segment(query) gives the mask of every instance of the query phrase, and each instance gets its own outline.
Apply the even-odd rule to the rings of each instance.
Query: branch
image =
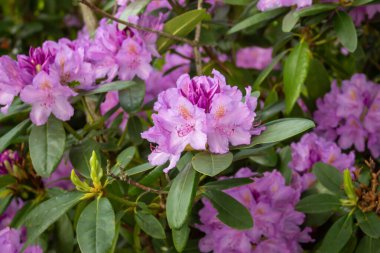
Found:
[[[87,6],[94,11],[107,18],[114,21],[132,28],[139,30],[158,34],[159,35],[166,38],[175,40],[186,43],[192,46],[197,46],[198,43],[194,41],[181,37],[179,37],[163,31],[155,30],[151,28],[147,27],[143,27],[139,25],[122,20],[115,17],[99,8],[90,2],[86,0],[79,0],[79,2]]]
[[[195,32],[195,37],[194,41],[196,42],[196,45],[193,45],[194,49],[195,64],[196,68],[197,75],[201,75],[202,73],[202,62],[199,45],[199,41],[201,32],[201,22],[198,24],[197,24]],[[198,10],[202,9],[202,1],[204,0],[198,0],[197,10],[198,8]]]

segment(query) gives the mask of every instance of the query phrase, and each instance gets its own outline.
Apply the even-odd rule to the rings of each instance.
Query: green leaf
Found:
[[[262,71],[261,71],[259,75],[255,81],[253,85],[253,89],[256,90],[258,90],[263,81],[265,80],[272,71],[278,64],[286,54],[287,52],[288,51],[284,51],[282,52],[272,59],[272,62]]]
[[[135,214],[135,220],[137,224],[145,233],[154,238],[159,239],[165,239],[166,237],[164,229],[161,224],[157,219],[156,217],[151,214],[145,213],[141,211],[137,211]]]
[[[251,144],[247,146],[242,146],[245,148],[252,147],[256,145],[261,144],[277,143],[297,135],[305,131],[315,127],[315,125],[313,121],[307,119],[295,118],[285,118],[269,122],[264,125],[266,128],[264,132],[261,135],[253,137],[253,140]]]
[[[207,183],[204,185],[202,186],[207,190],[223,190],[252,183],[253,181],[249,178],[232,178],[230,179],[220,180],[214,181]]]
[[[28,118],[17,125],[0,138],[0,152],[4,151],[11,143],[13,139],[17,136],[29,125],[30,121]]]
[[[133,116],[129,118],[127,124],[127,129],[130,140],[130,141],[136,145],[140,144],[142,141],[141,135],[142,129],[142,124],[140,118],[136,116]]]
[[[243,149],[234,154],[234,158],[233,161],[237,161],[248,158],[251,156],[261,154],[267,150],[272,148],[275,145],[271,144],[267,144],[263,145],[259,146],[261,147],[247,149]]]
[[[380,253],[380,239],[375,239],[368,236],[364,236],[360,241],[355,253]]]
[[[138,0],[127,4],[126,8],[124,9],[119,18],[120,19],[126,21],[128,21],[128,17],[133,16],[135,16],[140,13],[140,11],[151,1],[149,0]],[[124,30],[126,27],[126,25],[119,23],[118,22],[118,26],[119,30]]]
[[[337,11],[336,15],[334,16],[333,23],[337,36],[339,40],[345,48],[347,48],[350,52],[354,52],[356,50],[357,46],[357,41],[358,41],[356,29],[352,19],[350,15],[343,11]]]
[[[330,211],[336,210],[341,206],[340,201],[338,197],[333,195],[327,194],[313,194],[315,195],[310,195],[300,200],[296,206],[296,209],[301,212],[308,213],[322,213]]]
[[[79,145],[72,148],[69,153],[69,157],[72,164],[74,168],[80,172],[82,176],[89,178],[90,178],[90,172],[91,168],[89,163],[92,153],[92,151],[96,151],[97,157],[101,157],[100,154],[100,148],[98,143],[90,139],[88,139]]]
[[[180,171],[186,167],[186,165],[188,165],[191,161],[193,157],[193,154],[190,152],[186,152],[179,160],[176,165],[176,168]]]
[[[364,213],[359,210],[357,210],[355,214],[356,218],[358,222],[359,226],[364,233],[370,237],[378,239],[379,237],[380,239],[380,218],[374,212]]]
[[[233,156],[231,152],[224,154],[214,154],[207,152],[202,152],[195,155],[192,160],[192,164],[195,170],[205,175],[211,176],[212,177],[217,175],[226,169],[230,166],[233,160]]]
[[[343,176],[341,172],[339,172],[339,170],[332,166],[324,163],[319,162],[315,164],[314,164],[312,172],[317,178],[320,183],[329,190],[333,193],[339,194],[343,193],[341,188],[343,184]]]
[[[330,90],[331,83],[329,79],[329,75],[326,69],[322,63],[318,60],[313,58],[312,60],[311,58],[309,69],[313,70],[309,72],[306,80],[305,81],[305,85],[307,89],[308,97],[306,97],[310,100],[312,100],[313,104],[316,99],[323,96],[325,94]]]
[[[73,252],[74,242],[74,232],[73,227],[71,221],[68,216],[65,214],[58,219],[57,224],[57,248],[56,248],[58,253],[62,253]]]
[[[257,13],[252,16],[247,18],[233,26],[227,33],[227,34],[231,34],[239,31],[257,24],[273,19],[284,12],[286,10],[282,8],[278,8],[271,10]]]
[[[167,218],[170,228],[180,229],[185,223],[190,213],[198,182],[197,172],[192,168],[191,164],[188,164],[176,177],[173,181],[168,194],[166,206]]]
[[[9,205],[12,200],[13,196],[12,195],[8,195],[8,196],[3,197],[5,198],[0,198],[0,216],[5,212]]]
[[[42,126],[33,126],[29,138],[29,143],[30,155],[32,160],[33,166],[38,175],[45,177],[49,177],[55,169],[61,160],[65,149],[66,135],[62,122],[58,120],[53,117],[50,117],[46,124]]]
[[[173,35],[181,37],[184,37],[190,33],[196,26],[196,25],[207,17],[207,12],[203,9],[198,10],[193,10],[189,11],[177,16],[165,23],[164,27],[164,31]],[[157,50],[162,53],[177,41],[172,40],[168,38],[160,37],[157,42]]]
[[[139,80],[139,81],[135,82],[135,84],[128,87],[120,91],[119,92],[119,99],[121,107],[128,113],[132,113],[136,112],[140,109],[144,99],[146,87],[145,88],[145,84],[143,81]]]
[[[147,186],[149,186],[155,183],[159,177],[163,174],[163,170],[164,166],[158,166],[155,168],[142,178],[139,182],[141,184]],[[128,193],[129,194],[127,195],[134,196],[142,192],[142,190],[133,186],[129,186]]]
[[[125,169],[126,167],[131,161],[135,155],[137,149],[133,146],[131,146],[122,151],[117,157],[116,159],[116,163],[113,167],[112,170],[114,174],[118,175],[120,172],[120,171]]]
[[[84,209],[79,218],[76,230],[77,234],[77,238],[80,249],[82,253],[107,253],[110,249],[112,247],[113,239],[115,235],[115,215],[111,204],[107,198],[100,198],[93,201]]]
[[[353,220],[352,216],[348,215],[345,215],[338,219],[331,227],[324,238],[321,246],[318,250],[317,253],[338,253],[343,248],[350,238],[352,234],[353,230]]]
[[[240,5],[244,6],[252,2],[251,0],[223,0],[225,4],[236,5]]]
[[[291,113],[292,109],[300,95],[302,86],[307,76],[311,54],[308,45],[304,40],[295,46],[285,61],[283,72],[284,78],[284,85],[285,101],[286,113]]]
[[[218,212],[217,218],[224,223],[229,226],[233,228],[241,230],[248,229],[252,228],[253,224],[253,220],[251,215],[247,208],[240,203],[232,197],[222,191],[208,190],[203,193],[205,197],[209,199],[214,207]]]
[[[295,15],[299,17],[303,17],[312,16],[325,12],[333,10],[337,8],[338,6],[337,4],[331,3],[326,4],[322,3],[316,3],[318,4],[313,4],[312,6],[300,9],[301,10],[296,11]]]
[[[187,224],[184,225],[184,226],[179,229],[172,229],[172,237],[175,248],[178,252],[180,252],[184,251],[185,248],[189,237],[190,231],[190,230]]]
[[[299,20],[299,16],[295,14],[296,10],[292,10],[283,18],[282,25],[282,31],[285,32],[290,32],[294,27],[298,21]]]
[[[60,195],[56,196],[40,204],[29,212],[27,216],[25,217],[24,224],[27,228],[28,234],[28,242],[35,241],[48,227],[59,219],[65,213],[79,202],[81,197],[83,197],[84,193],[74,192],[67,192]]]
[[[151,163],[145,163],[143,164],[142,164],[127,170],[126,173],[127,176],[131,176],[134,175],[150,170],[156,166],[149,164]]]
[[[94,89],[89,91],[82,92],[81,95],[91,95],[109,92],[110,91],[117,91],[126,89],[135,85],[136,85],[137,82],[133,81],[114,81],[116,82],[106,83],[108,84],[103,84],[97,88]]]
[[[289,163],[290,163],[292,159],[291,154],[291,150],[289,146],[285,146],[287,147],[282,148],[280,152],[279,151],[280,159],[280,165],[279,170],[285,179],[286,185],[288,185],[291,183],[292,179],[293,170],[290,168],[289,167]]]
[[[374,2],[376,0],[354,0],[353,2],[353,6],[357,6],[366,5],[366,4]]]
[[[270,148],[260,153],[254,154],[249,157],[250,160],[260,165],[266,166],[268,167],[272,167],[276,166],[278,159],[278,155],[274,148]]]

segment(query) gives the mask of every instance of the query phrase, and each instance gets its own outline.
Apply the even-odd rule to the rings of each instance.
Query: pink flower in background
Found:
[[[0,230],[0,246],[1,252],[6,253],[17,253],[22,252],[23,244],[24,244],[24,240],[22,240],[22,234],[21,230],[17,230],[9,227],[3,228],[5,229]],[[36,245],[32,246],[27,246],[23,252],[28,253],[43,253],[42,248]]]
[[[40,71],[33,80],[33,85],[26,86],[21,92],[20,97],[22,101],[32,105],[32,110],[30,116],[33,123],[37,125],[42,125],[46,123],[51,113],[53,113],[59,120],[66,121],[72,117],[74,110],[68,100],[71,97],[76,95],[76,93],[66,86],[62,86],[59,82],[59,78],[48,74],[44,71]]]
[[[295,210],[295,206],[299,200],[300,196],[300,192],[290,186],[285,186],[285,181],[281,174],[276,170],[271,172],[265,172],[262,178],[253,178],[254,182],[248,185],[241,186],[225,190],[226,193],[233,197],[247,208],[251,214],[255,224],[252,229],[244,230],[236,230],[222,223],[217,217],[217,212],[208,200],[202,199],[204,206],[199,212],[200,220],[201,224],[196,227],[206,234],[199,242],[199,248],[201,252],[208,252],[212,251],[216,253],[233,252],[243,253],[286,252],[292,253],[303,252],[300,243],[304,243],[312,241],[309,235],[310,229],[308,228],[302,230],[300,227],[304,221],[306,215]],[[251,177],[255,175],[247,168],[242,168],[236,173],[235,177]]]
[[[236,64],[238,67],[250,69],[255,69],[260,70],[264,69],[271,63],[272,59],[272,48],[263,48],[255,46],[253,47],[248,47],[239,49],[236,55]]]
[[[380,154],[380,147],[378,144],[378,138],[376,137],[380,130],[380,91],[379,86],[372,82],[367,80],[365,75],[361,74],[354,74],[350,80],[343,80],[341,88],[338,88],[335,80],[332,85],[332,90],[323,97],[317,100],[317,109],[314,114],[314,118],[317,124],[316,132],[328,140],[333,141],[338,141],[339,146],[344,149],[353,147],[360,152],[364,151],[366,147],[371,151],[372,157],[377,158]]]
[[[9,106],[12,104],[14,97],[18,95],[21,90],[25,85],[24,79],[22,78],[21,71],[16,61],[12,60],[9,56],[2,56],[0,59],[0,111],[3,113],[7,113]]]
[[[8,206],[0,216],[0,230],[1,230],[9,226],[17,212],[22,208],[24,204],[23,201],[17,198],[13,198],[11,202]]]
[[[102,115],[104,115],[109,111],[119,104],[119,99],[118,92],[116,91],[112,91],[107,93],[104,101],[100,106],[100,111]],[[109,127],[113,121],[121,114],[123,115],[122,117],[122,121],[120,125],[120,129],[125,129],[127,123],[128,115],[128,114],[124,112],[122,108],[118,108],[109,118],[106,122],[106,123]]]
[[[380,12],[380,4],[372,4],[365,6],[361,6],[353,8],[350,12],[350,14],[354,21],[356,25],[356,26],[360,26],[363,22],[367,20],[371,20],[376,14]]]
[[[312,5],[312,0],[259,0],[257,4],[257,9],[261,11],[265,11],[282,7],[298,6],[296,7],[300,8],[307,7]]]
[[[43,181],[45,185],[45,187],[49,188],[56,187],[61,188],[65,190],[69,190],[74,188],[72,183],[71,182],[70,177],[73,167],[67,155],[65,155],[62,159],[62,160],[53,173],[48,178],[44,178]]]
[[[243,99],[242,94],[238,88],[227,85],[224,76],[217,71],[213,70],[214,77],[204,76],[197,76],[191,79],[187,74],[180,76],[177,81],[177,88],[171,88],[160,93],[154,107],[158,114],[151,115],[155,126],[142,133],[142,137],[153,143],[157,144],[149,157],[150,164],[161,165],[170,159],[170,165],[164,170],[166,172],[173,168],[178,160],[182,151],[188,146],[198,150],[206,150],[206,142],[211,152],[218,153],[225,153],[229,151],[229,144],[234,145],[249,144],[251,140],[251,136],[259,134],[261,132],[254,129],[253,122],[256,115],[254,112],[257,102],[257,98],[250,96],[251,89],[247,89],[246,103],[242,102]]]

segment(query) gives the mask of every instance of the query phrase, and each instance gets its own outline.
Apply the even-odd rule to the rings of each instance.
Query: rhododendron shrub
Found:
[[[307,252],[349,253],[376,252],[380,243],[379,165],[380,159],[380,96],[379,73],[380,49],[379,3],[371,1],[176,0],[82,0],[70,2],[70,8],[62,8],[56,18],[44,15],[62,4],[58,0],[36,1],[22,8],[14,0],[3,4],[0,34],[0,185],[0,253],[76,252],[91,253],[136,252],[296,253]],[[52,33],[47,24],[58,30]],[[8,23],[16,23],[8,30]]]

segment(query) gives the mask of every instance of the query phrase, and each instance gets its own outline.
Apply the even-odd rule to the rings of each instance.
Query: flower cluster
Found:
[[[380,156],[380,138],[378,134],[380,130],[380,90],[378,85],[366,79],[365,75],[361,74],[356,74],[349,80],[343,81],[341,88],[337,86],[336,80],[333,82],[331,91],[322,98],[317,101],[318,110],[314,114],[314,118],[317,124],[317,133],[322,135],[327,139],[333,141],[337,139],[340,148],[347,149],[354,145],[355,149],[361,153],[366,149],[366,144],[372,155],[376,158]]]
[[[22,251],[22,249],[24,245],[25,240],[23,239],[24,235],[23,236],[23,231],[15,229],[8,227],[5,228],[1,230],[0,231],[0,246],[1,252],[6,253],[17,253],[21,252],[28,253],[43,253],[43,251],[40,246],[35,245],[29,246],[26,247],[24,251]]]
[[[361,25],[364,21],[372,19],[376,14],[380,12],[380,4],[371,4],[373,5],[364,6],[360,6],[355,8],[350,11],[350,14],[354,21],[356,25],[357,26]]]
[[[257,6],[258,10],[263,11],[265,11],[277,8],[284,7],[297,6],[298,8],[307,7],[312,5],[312,0],[282,0],[278,1],[270,0],[259,0],[257,4]]]
[[[262,178],[255,178],[253,183],[243,186],[236,187],[225,191],[246,207],[250,212],[255,223],[252,229],[246,230],[236,230],[225,225],[217,219],[217,212],[208,200],[203,199],[204,206],[199,212],[201,224],[196,226],[207,235],[200,240],[199,247],[201,252],[208,252],[212,251],[216,253],[232,252],[243,253],[260,253],[271,252],[292,253],[303,252],[300,243],[306,243],[312,241],[311,237],[309,236],[310,228],[301,229],[300,226],[304,222],[305,216],[304,214],[295,210],[295,206],[300,198],[300,192],[293,188],[285,185],[285,181],[283,177],[277,170],[270,172],[265,172]],[[242,168],[236,173],[235,177],[252,177],[253,173],[247,168]]]
[[[179,77],[176,88],[172,88],[160,93],[153,109],[159,113],[152,115],[154,126],[142,133],[142,137],[149,141],[157,144],[149,158],[150,163],[154,165],[161,165],[170,159],[170,164],[165,170],[166,172],[175,166],[180,157],[181,153],[187,146],[197,150],[206,150],[207,146],[210,151],[214,153],[227,153],[229,150],[229,143],[235,146],[250,143],[252,135],[256,135],[260,133],[260,129],[253,129],[253,123],[256,115],[254,112],[257,102],[257,97],[251,97],[251,88],[246,88],[246,94],[245,101],[242,102],[243,97],[241,92],[238,88],[227,85],[224,76],[214,69],[213,73],[214,77],[202,76],[198,76],[190,79],[189,75],[185,74]]]
[[[314,174],[310,173],[311,169],[315,163],[320,162],[332,165],[342,172],[346,169],[354,170],[355,155],[353,151],[348,154],[344,154],[336,143],[317,136],[315,133],[308,133],[303,136],[299,142],[291,144],[292,159],[288,166],[294,171],[293,183],[299,185],[299,187],[302,191],[309,188],[316,180]]]
[[[253,47],[248,47],[239,49],[236,55],[236,64],[238,67],[250,69],[253,68],[253,69],[262,70],[265,68],[271,63],[272,59],[272,48],[263,48],[255,46]]]

